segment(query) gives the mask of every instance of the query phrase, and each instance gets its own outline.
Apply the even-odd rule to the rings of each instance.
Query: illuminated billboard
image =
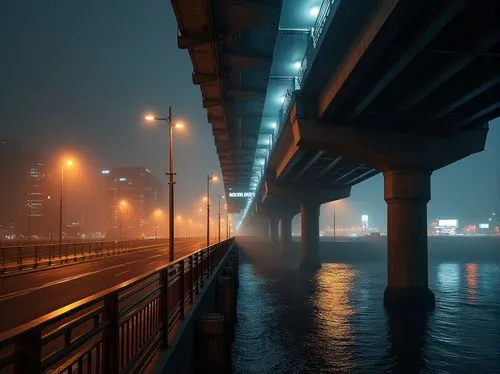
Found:
[[[232,198],[253,198],[255,195],[255,193],[253,192],[229,192],[229,197]]]
[[[480,223],[479,226],[480,229],[489,229],[489,224],[487,223]]]
[[[447,219],[445,220],[438,220],[438,226],[443,227],[458,227],[458,220],[456,219]]]

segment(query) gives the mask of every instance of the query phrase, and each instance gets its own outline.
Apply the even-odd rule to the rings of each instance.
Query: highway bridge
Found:
[[[193,66],[192,83],[199,85],[219,157],[230,212],[241,212],[240,231],[265,233],[271,241],[281,241],[284,249],[291,240],[291,218],[301,213],[301,267],[307,271],[319,267],[319,204],[350,196],[351,187],[381,172],[384,177],[384,195],[388,211],[388,274],[384,305],[433,306],[434,296],[427,282],[427,210],[432,172],[484,149],[490,121],[500,115],[500,38],[500,2],[476,0],[445,0],[437,2],[408,0],[171,0],[178,24],[178,46],[189,53]],[[60,364],[68,372],[92,365],[104,372],[136,372],[172,342],[170,335],[198,302],[195,295],[206,293],[205,282],[210,279],[211,288],[234,248],[232,239],[197,252],[168,265],[161,262],[168,247],[156,247],[54,269],[0,278],[2,326],[6,355],[0,357],[0,369],[12,364],[21,372],[38,372]],[[81,336],[75,338],[71,331],[83,319],[94,324],[87,334],[98,341],[86,351],[81,349]],[[56,337],[64,342],[55,356],[43,357],[41,351]],[[141,295],[135,307],[119,306],[138,286]],[[200,246],[201,242],[187,241],[176,246],[187,254]],[[58,308],[56,312],[4,333],[9,329]],[[57,325],[48,334],[42,334],[50,323]]]
[[[319,204],[349,196],[351,187],[379,173],[384,174],[384,192],[388,213],[388,284],[385,295],[385,303],[412,302],[434,304],[434,297],[427,285],[427,210],[432,172],[484,149],[489,122],[500,114],[499,75],[500,41],[499,3],[490,1],[447,0],[438,2],[406,0],[337,0],[195,1],[171,0],[179,26],[178,45],[189,53],[193,66],[193,83],[200,86],[203,107],[211,124],[231,210],[242,213],[240,228],[257,227],[274,241],[278,240],[278,227],[285,247],[291,238],[291,218],[301,212],[302,268],[318,268]],[[242,192],[253,197],[230,199]]]

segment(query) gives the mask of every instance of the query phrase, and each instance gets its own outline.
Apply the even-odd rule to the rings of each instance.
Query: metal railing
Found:
[[[117,254],[135,248],[147,246],[166,245],[169,241],[165,239],[137,239],[133,240],[109,241],[93,241],[62,243],[38,244],[15,246],[0,247],[0,274],[10,271],[22,270],[80,261],[91,258]]]
[[[141,372],[158,350],[162,347],[167,347],[184,317],[190,309],[200,290],[231,248],[234,241],[232,238],[193,253],[155,270],[62,308],[12,330],[0,334],[0,373],[98,373],[109,374]]]

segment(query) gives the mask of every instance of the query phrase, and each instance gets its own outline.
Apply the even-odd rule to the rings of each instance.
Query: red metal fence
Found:
[[[16,270],[21,270],[71,262],[75,262],[95,257],[116,254],[131,249],[145,246],[164,245],[168,243],[168,239],[137,239],[133,240],[111,241],[88,241],[80,242],[40,244],[0,247],[0,273]]]
[[[7,332],[0,334],[0,373],[98,373],[109,374],[141,372],[157,351],[162,347],[166,347],[173,337],[180,322],[189,310],[200,290],[218,265],[231,248],[235,239],[228,239],[184,257],[160,268],[62,308],[38,319]]]

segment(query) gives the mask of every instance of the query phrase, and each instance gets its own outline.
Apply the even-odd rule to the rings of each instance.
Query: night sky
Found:
[[[191,211],[204,193],[206,172],[221,174],[212,134],[201,101],[200,91],[191,81],[192,66],[187,52],[177,49],[175,18],[169,0],[94,0],[78,1],[56,0],[2,0],[0,4],[0,99],[1,127],[0,136],[19,140],[27,147],[51,147],[70,150],[74,147],[85,147],[103,167],[121,166],[146,166],[164,181],[167,162],[166,129],[146,127],[142,118],[145,112],[152,111],[165,115],[170,104],[174,107],[174,114],[185,119],[187,129],[175,135],[175,160],[177,174],[177,199],[180,210]],[[486,150],[434,173],[432,181],[432,199],[429,205],[429,218],[458,218],[462,220],[480,220],[489,215],[493,206],[500,207],[500,120],[492,123]],[[338,216],[338,225],[358,223],[360,213],[368,213],[374,226],[385,226],[385,208],[381,175],[354,187],[349,201],[351,216]],[[222,186],[217,186],[213,193],[223,193]],[[323,220],[330,219],[324,213]]]

